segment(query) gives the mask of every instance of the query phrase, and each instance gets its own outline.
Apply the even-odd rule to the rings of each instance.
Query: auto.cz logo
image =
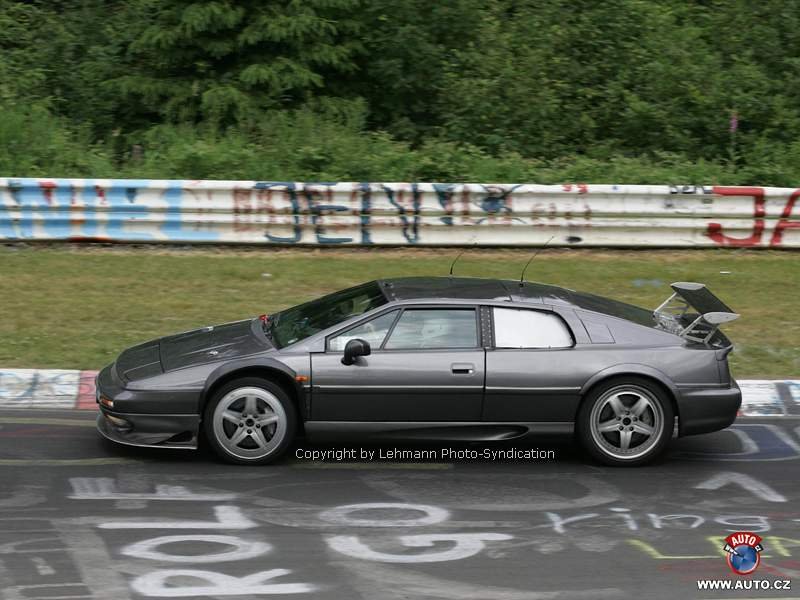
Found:
[[[724,551],[725,549],[727,563],[733,572],[739,575],[747,575],[753,573],[758,567],[760,563],[760,554],[763,549],[762,538],[756,534],[751,532],[737,532],[729,535],[725,540]]]
[[[762,543],[763,539],[755,533],[739,531],[726,536],[723,548],[726,554],[726,562],[733,573],[742,576],[750,575],[759,567],[761,560],[761,553],[764,548]],[[787,591],[791,590],[791,580],[778,579],[774,580],[762,579],[738,578],[736,579],[711,579],[697,580],[698,590],[742,590]]]
[[[706,579],[697,581],[698,590],[747,590],[752,591],[756,590],[771,591],[791,591],[791,580],[783,579],[770,580],[764,579]]]

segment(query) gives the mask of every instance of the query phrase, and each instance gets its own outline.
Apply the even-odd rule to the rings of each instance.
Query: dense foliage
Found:
[[[597,181],[796,185],[800,179],[800,4],[795,0],[453,0],[446,2],[415,0],[0,0],[0,175],[356,180]]]

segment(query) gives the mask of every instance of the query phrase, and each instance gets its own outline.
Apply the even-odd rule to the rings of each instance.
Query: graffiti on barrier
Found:
[[[0,178],[0,239],[103,240],[338,245],[346,244],[363,245],[538,245],[553,237],[552,245],[625,246],[671,246],[800,247],[800,215],[797,201],[800,189],[787,188],[674,185],[649,186],[570,183],[557,185],[505,184],[338,182],[27,179]]]
[[[714,193],[721,196],[752,198],[753,205],[752,224],[750,235],[743,237],[734,237],[724,233],[724,226],[718,221],[709,222],[707,226],[707,235],[717,244],[722,246],[749,247],[768,245],[772,247],[783,246],[784,236],[787,230],[800,228],[800,215],[793,214],[797,198],[800,194],[800,189],[792,191],[787,198],[777,221],[772,223],[772,232],[768,244],[764,238],[768,228],[768,210],[766,188],[752,187],[726,187],[714,186]]]
[[[5,369],[0,371],[0,405],[11,408],[30,408],[35,406],[61,408],[72,408],[78,393],[80,377],[79,371],[62,370]]]
[[[94,378],[97,371],[58,370],[53,369],[0,369],[0,406],[7,408],[95,408],[95,393]]]

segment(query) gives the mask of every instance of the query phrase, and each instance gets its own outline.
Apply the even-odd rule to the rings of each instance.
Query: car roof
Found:
[[[653,311],[605,297],[552,285],[526,281],[520,285],[520,281],[458,277],[411,277],[404,278],[377,280],[378,284],[390,301],[445,300],[498,301],[567,307],[622,319],[648,327],[654,327]]]
[[[525,281],[521,286],[519,281],[462,277],[408,277],[378,280],[379,285],[389,299],[399,301],[441,299],[504,301],[553,304],[566,304],[573,305],[572,291],[561,287]]]

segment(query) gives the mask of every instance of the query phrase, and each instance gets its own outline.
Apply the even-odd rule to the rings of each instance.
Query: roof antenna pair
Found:
[[[528,261],[522,271],[519,282],[519,286],[520,288],[524,286],[524,279],[525,273],[528,267],[531,263],[548,244],[553,240],[555,236],[551,236],[533,255]]]
[[[524,276],[528,267],[541,251],[547,247],[549,243],[553,240],[555,236],[551,236],[533,255],[528,261],[523,269],[519,282],[519,286],[523,288],[524,282]],[[465,252],[467,248],[465,248],[460,251],[451,264],[449,272],[449,277],[453,277],[454,266],[460,258]],[[477,245],[477,241],[476,243],[473,245]]]

